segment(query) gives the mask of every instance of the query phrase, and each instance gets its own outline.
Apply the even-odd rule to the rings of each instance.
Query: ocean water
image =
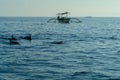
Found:
[[[120,18],[113,18],[115,17],[107,18],[103,17],[83,18],[78,18],[83,22],[81,23],[72,23],[68,24],[52,23],[47,23],[47,21],[51,18],[43,17],[0,17],[0,80],[120,80]],[[12,34],[16,38],[19,45],[10,44],[10,42],[9,37],[10,39]],[[20,38],[26,36],[30,33],[32,37],[32,41]]]

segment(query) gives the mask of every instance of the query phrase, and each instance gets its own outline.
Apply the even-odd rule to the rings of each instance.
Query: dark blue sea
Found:
[[[68,24],[54,23],[50,23],[46,22],[51,18],[47,17],[0,17],[0,80],[120,80],[120,18],[110,17],[95,17],[89,18],[81,17],[83,18],[77,17],[83,22],[81,23],[72,23]],[[16,42],[20,43],[18,44],[10,44],[10,39],[12,35],[17,39]],[[22,38],[28,35],[29,34],[31,34],[32,40],[29,40]]]

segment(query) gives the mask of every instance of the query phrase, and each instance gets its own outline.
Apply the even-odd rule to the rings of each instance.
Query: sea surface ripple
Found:
[[[50,17],[0,17],[0,80],[120,80],[120,22],[120,18],[105,18],[100,17],[86,18],[81,18],[77,17],[83,22],[81,23],[72,23],[68,24],[52,23],[47,23],[48,18]],[[9,40],[13,34],[19,44],[20,45],[11,45]],[[23,39],[20,37],[24,37],[29,34],[31,34],[32,40],[29,40]]]

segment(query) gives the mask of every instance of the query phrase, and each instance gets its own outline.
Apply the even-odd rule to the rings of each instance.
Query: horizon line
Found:
[[[57,17],[55,16],[0,16],[1,17]],[[120,16],[68,16],[71,17],[86,17],[84,18],[91,17],[89,18],[96,17],[120,17]]]

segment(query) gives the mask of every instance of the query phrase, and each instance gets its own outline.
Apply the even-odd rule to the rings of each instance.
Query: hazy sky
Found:
[[[0,16],[55,16],[56,14],[57,13],[67,11],[71,12],[70,16],[100,16],[107,17],[105,16],[109,17],[107,16],[114,17],[118,17],[116,16],[120,17],[120,0],[0,0]]]

